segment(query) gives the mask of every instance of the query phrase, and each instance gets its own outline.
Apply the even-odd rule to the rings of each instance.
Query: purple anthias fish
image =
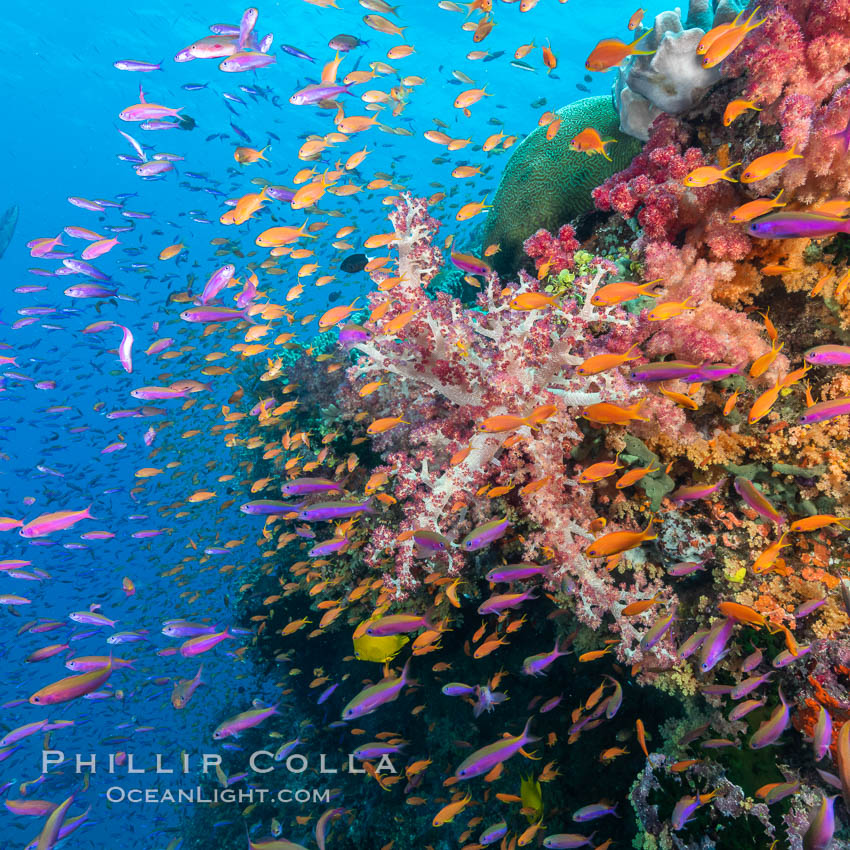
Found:
[[[774,744],[790,724],[790,716],[789,707],[780,688],[779,692],[780,704],[771,715],[769,719],[763,722],[752,736],[749,743],[750,749],[759,749]]]
[[[732,688],[731,693],[732,698],[737,700],[747,696],[759,687],[769,681],[773,674],[771,671],[760,676],[754,676],[743,680]]]
[[[471,686],[461,683],[448,683],[441,689],[443,694],[449,696],[463,696],[472,694],[477,690],[477,686]]]
[[[632,367],[629,377],[630,381],[646,383],[665,381],[684,378],[700,368],[699,364],[672,360],[674,361],[653,362]]]
[[[795,609],[794,614],[795,618],[799,619],[807,616],[827,603],[827,599],[825,598],[813,599],[803,603]]]
[[[734,489],[747,505],[763,518],[778,525],[784,524],[786,517],[779,513],[770,502],[752,482],[739,476],[734,479]]]
[[[642,649],[651,649],[658,643],[669,630],[676,618],[676,608],[667,613],[659,616],[641,640],[640,645]]]
[[[148,386],[135,389],[129,393],[133,397],[142,400],[167,400],[180,398],[184,398],[189,394],[187,390],[182,390],[169,387]]]
[[[255,727],[271,716],[277,714],[277,704],[270,706],[248,710],[228,719],[217,727],[212,736],[214,740],[218,740],[237,735],[246,730]]]
[[[820,805],[813,813],[807,830],[803,837],[803,850],[828,850],[832,844],[835,828],[834,804],[837,795],[828,797],[823,797]]]
[[[349,546],[350,542],[348,538],[344,536],[338,536],[328,540],[318,543],[309,550],[308,555],[311,557],[324,557],[328,555],[343,551]]]
[[[544,566],[528,563],[518,563],[495,568],[489,571],[486,575],[487,581],[492,583],[501,582],[507,583],[545,574],[549,570],[549,566]]]
[[[497,519],[482,525],[474,529],[463,539],[459,545],[467,552],[475,551],[485,547],[503,536],[511,525],[507,518],[503,519]]]
[[[386,703],[395,700],[405,686],[412,682],[408,677],[410,660],[408,659],[399,677],[387,677],[375,685],[365,688],[346,705],[342,712],[342,720],[352,720],[370,714]]]
[[[728,652],[728,643],[732,635],[735,622],[725,617],[714,624],[702,645],[700,660],[700,667],[703,672],[709,672]]]
[[[339,687],[339,683],[334,683],[327,688],[322,692],[317,700],[317,704],[321,705],[325,703],[335,691]]]
[[[289,202],[295,197],[295,191],[281,186],[266,186],[266,192],[267,196],[278,201]]]
[[[300,496],[328,492],[340,491],[344,488],[339,484],[328,479],[322,478],[298,478],[281,485],[281,493],[286,496]]]
[[[792,654],[787,648],[774,657],[772,661],[772,666],[777,669],[781,669],[803,658],[811,652],[811,646],[798,646],[796,655]]]
[[[684,380],[691,382],[704,382],[719,381],[723,379],[740,373],[740,369],[736,367],[723,363],[715,363],[713,364],[703,364],[696,370],[685,377]]]
[[[456,770],[455,775],[458,779],[465,780],[487,773],[495,766],[509,759],[523,748],[527,744],[540,740],[529,732],[531,719],[529,718],[522,733],[517,736],[509,736],[501,739],[472,753]]]
[[[243,504],[240,508],[241,512],[249,515],[260,516],[267,516],[293,513],[299,511],[303,506],[305,502],[295,503],[287,503],[276,500],[256,500]]]
[[[612,805],[605,802],[600,802],[583,807],[573,813],[573,821],[581,823],[601,818],[610,815],[617,817],[621,817],[616,813],[617,804]]]
[[[671,824],[674,831],[682,829],[692,818],[697,808],[709,802],[714,795],[714,793],[706,795],[686,796],[681,798],[675,805],[671,818]]]
[[[161,70],[161,63],[155,64],[141,61],[129,60],[118,60],[113,63],[113,67],[119,70],[134,72],[149,72]]]
[[[62,261],[64,266],[73,272],[85,275],[101,282],[110,282],[110,277],[89,263],[83,260],[70,258]]]
[[[554,834],[546,837],[543,842],[543,847],[549,850],[576,850],[583,847],[592,845],[596,831],[589,836],[584,836],[579,834],[567,833]]]
[[[154,131],[176,129],[180,127],[180,121],[168,121],[161,119],[150,119],[140,124],[140,128],[146,131]],[[132,218],[134,216],[127,216]]]
[[[843,397],[835,399],[821,402],[808,407],[798,420],[800,424],[812,424],[829,420],[838,416],[850,414],[850,397]]]
[[[193,657],[202,653],[210,650],[225,640],[234,638],[226,629],[219,633],[202,634],[188,639],[179,647],[180,654],[184,657]]]
[[[850,346],[834,345],[827,345],[817,346],[807,351],[804,356],[804,360],[809,363],[815,365],[825,365],[846,366],[850,365]]]
[[[539,713],[543,714],[555,709],[561,702],[562,702],[563,698],[560,694],[559,696],[553,697],[543,703],[539,710]]]
[[[334,99],[341,94],[351,94],[348,86],[342,85],[342,86],[329,83],[321,83],[317,84],[311,84],[303,88],[295,93],[289,98],[289,102],[294,105],[312,105],[324,100]]]
[[[451,252],[450,257],[452,264],[462,271],[473,275],[482,276],[488,275],[492,273],[493,269],[487,262],[476,257],[475,256]]]
[[[164,161],[151,161],[134,166],[134,170],[137,175],[141,177],[146,177],[157,176],[168,172],[174,170],[174,166],[170,162]]]
[[[749,234],[758,238],[769,239],[783,239],[798,238],[821,239],[841,233],[850,233],[850,220],[803,212],[780,212],[761,217],[751,222],[747,228]]]
[[[244,309],[250,305],[257,293],[257,289],[253,277],[248,277],[243,285],[243,289],[236,300],[237,309]]]
[[[557,658],[565,656],[569,654],[566,649],[566,645],[562,647],[556,640],[555,647],[551,651],[526,657],[523,662],[522,667],[522,673],[532,676],[545,675],[545,671]]]
[[[79,197],[69,196],[67,199],[71,204],[80,208],[90,211],[96,211],[101,212],[105,210],[105,207],[101,204],[95,201]]]
[[[204,306],[200,306],[185,310],[179,315],[182,320],[187,322],[198,323],[248,320],[247,311],[224,307]]]
[[[743,660],[741,664],[741,672],[750,672],[760,665],[763,659],[763,654],[760,649],[756,648],[753,653],[752,653]]]
[[[488,846],[501,840],[507,834],[508,828],[506,821],[500,821],[484,829],[478,838],[478,843],[484,846]]]
[[[701,647],[709,632],[709,629],[702,629],[694,633],[688,638],[684,642],[679,648],[677,655],[679,659],[683,660],[688,658],[696,652]]]
[[[340,329],[338,341],[342,346],[355,345],[359,343],[367,342],[372,339],[372,335],[370,331],[361,325],[353,324],[346,324]]]
[[[726,483],[726,479],[724,478],[713,485],[692,485],[680,487],[671,494],[670,498],[672,502],[681,503],[708,498],[720,489]]]
[[[708,560],[707,558],[699,561],[688,561],[676,563],[667,569],[667,574],[678,578],[704,569]]]
[[[346,500],[319,503],[302,508],[299,512],[298,518],[304,521],[311,522],[335,520],[344,518],[362,513],[374,513],[371,504],[373,499],[369,498],[364,501]]]
[[[824,706],[820,705],[818,719],[813,730],[812,741],[815,760],[819,762],[829,753],[832,741],[832,722],[830,713]]]
[[[392,745],[379,742],[372,742],[356,748],[352,753],[355,758],[361,761],[378,758],[384,755],[388,755],[401,752],[405,744],[396,745]]]
[[[414,552],[415,556],[422,558],[447,551],[451,544],[450,540],[438,532],[427,529],[420,528],[415,530],[411,534],[411,538],[415,544],[415,548]]]
[[[117,296],[117,290],[113,288],[107,287],[92,283],[84,283],[75,285],[64,290],[65,295],[72,298],[105,298]]]
[[[766,703],[766,696],[758,700],[754,699],[747,700],[736,705],[730,712],[728,716],[730,721],[736,721],[741,719],[753,711],[758,709]]]

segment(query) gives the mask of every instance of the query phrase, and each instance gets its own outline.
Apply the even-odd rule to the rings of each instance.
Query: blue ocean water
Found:
[[[46,512],[91,509],[93,518],[62,532],[27,540],[13,528],[0,533],[0,560],[23,559],[23,577],[0,574],[0,592],[29,598],[30,603],[4,606],[2,733],[41,720],[73,722],[23,738],[1,765],[4,798],[60,801],[76,793],[72,817],[89,808],[88,822],[66,841],[68,847],[170,848],[194,813],[176,805],[109,803],[106,789],[134,781],[102,773],[108,753],[133,752],[136,764],[151,768],[157,753],[173,765],[181,753],[211,752],[213,730],[227,715],[275,697],[275,684],[238,654],[239,638],[193,660],[163,653],[179,644],[160,633],[165,620],[182,618],[222,628],[235,624],[235,600],[244,577],[259,565],[261,521],[238,512],[247,491],[234,454],[211,429],[237,386],[250,386],[263,360],[223,359],[235,372],[207,378],[204,354],[217,349],[202,337],[203,326],[180,323],[181,304],[168,299],[195,278],[195,292],[220,263],[209,240],[231,237],[248,257],[259,222],[270,227],[268,210],[235,231],[218,223],[226,199],[252,190],[252,176],[287,185],[305,164],[295,155],[306,136],[329,131],[328,113],[288,103],[291,94],[314,80],[334,54],[327,41],[342,32],[369,42],[344,56],[341,75],[381,59],[425,81],[413,89],[403,113],[386,122],[407,132],[395,136],[373,129],[328,152],[319,169],[366,146],[371,150],[365,173],[386,172],[418,197],[446,188],[459,203],[491,199],[510,151],[486,158],[487,174],[474,180],[452,181],[451,167],[477,158],[471,153],[441,165],[431,163],[443,150],[422,137],[440,119],[454,136],[481,140],[500,129],[521,138],[535,128],[540,114],[586,95],[609,93],[612,76],[598,73],[585,83],[584,57],[601,37],[629,35],[623,24],[635,10],[630,3],[542,0],[526,15],[514,4],[495,2],[496,27],[480,46],[461,28],[465,14],[439,8],[436,0],[403,0],[397,8],[404,39],[373,31],[361,19],[370,12],[353,0],[339,0],[340,9],[318,7],[298,0],[261,5],[257,30],[274,34],[275,64],[256,72],[223,74],[216,60],[172,61],[177,51],[208,33],[211,23],[238,24],[244,9],[233,4],[147,0],[127,5],[85,0],[73,4],[42,0],[6,19],[8,41],[21,47],[0,69],[7,121],[0,210],[17,205],[18,225],[1,259],[0,354],[16,358],[0,370],[0,515],[28,521]],[[109,228],[131,225],[114,250],[93,261],[125,298],[67,298],[62,291],[83,277],[54,274],[62,260],[31,257],[27,243],[77,225],[110,237]],[[71,673],[62,666],[68,656],[110,654],[133,660],[133,668],[119,670],[95,696],[42,709],[25,701],[38,689]],[[197,127],[145,132],[117,115],[138,100],[141,84],[148,101],[182,108]],[[381,191],[325,200],[322,207],[340,210],[366,234],[387,230]],[[137,139],[148,153],[167,152],[183,157],[163,178],[143,181],[119,155],[135,155],[120,129]],[[325,288],[307,287],[297,306],[298,316],[325,311],[331,292],[345,305],[367,290],[343,275]],[[209,382],[212,388],[184,400],[138,402],[130,390],[187,378]],[[39,830],[45,818],[7,814],[0,847],[23,847]],[[99,757],[98,771],[87,778],[70,764],[42,773],[42,748]],[[461,71],[489,92],[467,120],[451,104],[464,85],[451,72]],[[100,319],[128,327],[135,337],[132,375],[123,370],[115,352],[123,332],[114,326],[96,334],[82,331]],[[527,57],[535,72],[511,66],[514,50],[530,42],[552,45],[559,67],[547,75],[538,48]],[[170,704],[174,678],[191,679],[202,660],[204,684],[184,711]],[[236,146],[265,147],[269,162],[241,169],[232,157]],[[286,276],[265,278],[263,289],[277,303],[295,282],[295,261]],[[94,606],[115,623],[114,629],[72,622],[68,615]],[[160,71],[133,74],[113,67],[122,58],[163,64]],[[145,349],[162,337],[175,337],[173,360],[144,355]],[[108,417],[143,404],[166,408],[162,416],[113,418]],[[26,662],[32,652],[56,642],[70,647],[45,661]],[[68,203],[68,196],[113,201],[102,213]],[[396,62],[384,59],[388,49],[404,40],[416,53]],[[56,251],[80,252],[86,243],[65,234]],[[280,223],[300,225],[304,214],[277,208]],[[451,228],[471,244],[480,221]],[[177,242],[187,246],[175,259],[158,260],[159,252]],[[137,633],[133,643],[107,644],[115,631]],[[192,492],[217,491],[212,500],[186,505]],[[284,53],[285,42],[316,58],[314,63]],[[172,787],[195,780],[162,776],[149,782]],[[475,48],[490,51],[492,62],[464,58]],[[61,624],[51,631],[23,630],[32,622]],[[106,540],[80,539],[95,529],[116,535]],[[295,324],[291,330],[305,340],[316,328]],[[202,554],[229,541],[240,541],[223,554]],[[165,470],[149,479],[136,476],[146,466]],[[149,448],[142,437],[151,425],[158,432]],[[42,292],[14,292],[28,286],[45,286]],[[125,578],[136,587],[132,596],[121,587]],[[127,448],[103,454],[116,441]],[[127,219],[128,209],[147,217]]]

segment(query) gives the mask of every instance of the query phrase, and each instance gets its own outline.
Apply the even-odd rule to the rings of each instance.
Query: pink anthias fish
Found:
[[[212,736],[214,740],[221,740],[228,737],[235,736],[246,730],[261,724],[267,718],[278,713],[276,705],[242,712],[226,720],[215,729]]]
[[[193,657],[210,650],[225,640],[234,638],[226,628],[223,632],[197,636],[187,639],[179,648],[180,654],[184,657]]]
[[[84,249],[81,255],[82,260],[88,260],[95,259],[107,253],[120,242],[116,237],[111,239],[100,239],[93,242]]]
[[[110,677],[114,669],[111,659],[106,667],[90,672],[64,678],[44,687],[37,691],[29,698],[29,702],[34,705],[53,705],[73,700],[98,690]]]
[[[197,303],[202,306],[208,305],[230,282],[234,275],[236,270],[234,264],[226,264],[214,272],[209,278]]]
[[[37,538],[47,536],[55,532],[64,530],[71,527],[83,519],[94,519],[90,512],[91,506],[81,511],[61,511],[44,514],[25,524],[20,529],[19,534],[25,538]]]
[[[245,310],[224,307],[204,306],[187,309],[180,314],[180,318],[184,321],[194,323],[219,322],[229,321],[248,320],[249,316]]]
[[[233,54],[222,61],[219,65],[220,70],[226,72],[241,72],[260,69],[269,65],[277,62],[276,56],[258,51],[244,51]]]
[[[122,366],[127,373],[132,373],[133,369],[132,364],[132,348],[134,341],[133,335],[129,328],[122,325],[116,325],[122,329],[123,334],[121,342],[118,348],[118,352],[119,360]]]
[[[140,85],[139,94],[140,103],[134,105],[126,108],[119,113],[119,119],[130,122],[140,122],[153,119],[159,119],[167,117],[175,117],[180,118],[179,113],[184,107],[173,108],[157,104],[148,103],[145,99],[145,95]]]
[[[480,604],[476,612],[481,615],[492,614],[497,614],[509,609],[516,608],[524,602],[530,599],[536,599],[535,592],[535,587],[521,593],[498,594],[490,597]]]
[[[165,400],[181,398],[185,398],[189,393],[185,390],[180,390],[169,387],[146,386],[131,391],[130,395],[137,399],[146,400]]]

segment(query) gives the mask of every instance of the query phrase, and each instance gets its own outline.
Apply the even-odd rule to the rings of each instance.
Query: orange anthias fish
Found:
[[[603,140],[597,130],[589,126],[583,130],[571,140],[570,149],[574,151],[587,153],[588,155],[601,154],[606,160],[611,161],[611,157],[608,154],[605,148],[606,145],[616,143],[616,139]]]
[[[648,30],[628,45],[617,38],[602,39],[591,52],[585,63],[586,69],[593,72],[603,72],[618,65],[630,55],[654,55],[655,50],[647,51],[637,50],[636,45],[653,30]]]
[[[760,26],[765,22],[765,18],[752,25],[752,21],[758,10],[757,6],[748,20],[743,24],[736,26],[732,26],[714,39],[710,44],[702,58],[702,66],[707,69],[714,67],[722,62],[741,45],[747,34]]]
[[[180,679],[175,683],[171,698],[172,704],[174,708],[179,710],[184,708],[188,704],[199,685],[203,683],[201,679],[203,664],[201,664],[195,676],[191,679]]]
[[[627,301],[635,299],[643,295],[651,297],[658,297],[658,293],[653,293],[649,290],[659,284],[661,278],[642,284],[630,281],[621,281],[605,285],[596,291],[589,299],[594,306],[614,306]]]
[[[787,205],[779,200],[785,189],[781,189],[775,198],[762,198],[746,203],[741,206],[736,208],[730,215],[729,221],[739,223],[747,222],[766,214],[772,209],[786,206]]]
[[[741,162],[736,162],[723,169],[712,166],[707,166],[699,167],[690,172],[683,180],[683,185],[693,188],[705,187],[713,185],[722,180],[730,182],[738,182],[733,178],[728,176],[728,172],[742,164]]]
[[[724,126],[728,127],[739,117],[748,110],[761,111],[761,108],[756,106],[753,101],[740,99],[736,99],[729,102],[724,112],[723,120]]]
[[[234,152],[234,159],[241,164],[249,164],[254,163],[261,159],[267,161],[263,154],[268,149],[268,145],[258,151],[249,147],[237,147]]]
[[[646,417],[642,416],[640,410],[646,399],[642,399],[627,408],[612,403],[604,402],[596,403],[585,408],[581,415],[589,421],[601,424],[625,425],[632,421],[649,421]]]
[[[641,24],[645,13],[645,9],[639,8],[631,16],[628,23],[628,29],[632,31],[636,30]]]
[[[637,532],[620,531],[608,533],[594,541],[585,551],[588,557],[594,558],[607,557],[621,553],[640,546],[643,542],[657,538],[657,534],[652,532],[652,526],[655,519],[651,519],[644,530]]]
[[[778,172],[795,159],[803,159],[802,155],[795,153],[796,142],[788,151],[778,151],[759,157],[751,162],[740,177],[741,183],[752,183],[766,178]]]

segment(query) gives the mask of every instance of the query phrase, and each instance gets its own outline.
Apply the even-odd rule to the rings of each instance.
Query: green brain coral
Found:
[[[620,132],[618,115],[609,97],[601,96],[580,100],[558,110],[556,114],[561,120],[560,130],[552,140],[546,140],[546,127],[535,129],[515,150],[502,176],[484,231],[483,246],[499,242],[501,251],[492,258],[495,268],[503,275],[512,275],[522,263],[524,241],[541,227],[555,233],[561,225],[593,209],[590,191],[613,174],[627,167],[642,145],[641,141]],[[588,126],[596,129],[604,139],[616,139],[618,143],[607,146],[612,162],[597,154],[592,156],[570,150],[570,141]]]

